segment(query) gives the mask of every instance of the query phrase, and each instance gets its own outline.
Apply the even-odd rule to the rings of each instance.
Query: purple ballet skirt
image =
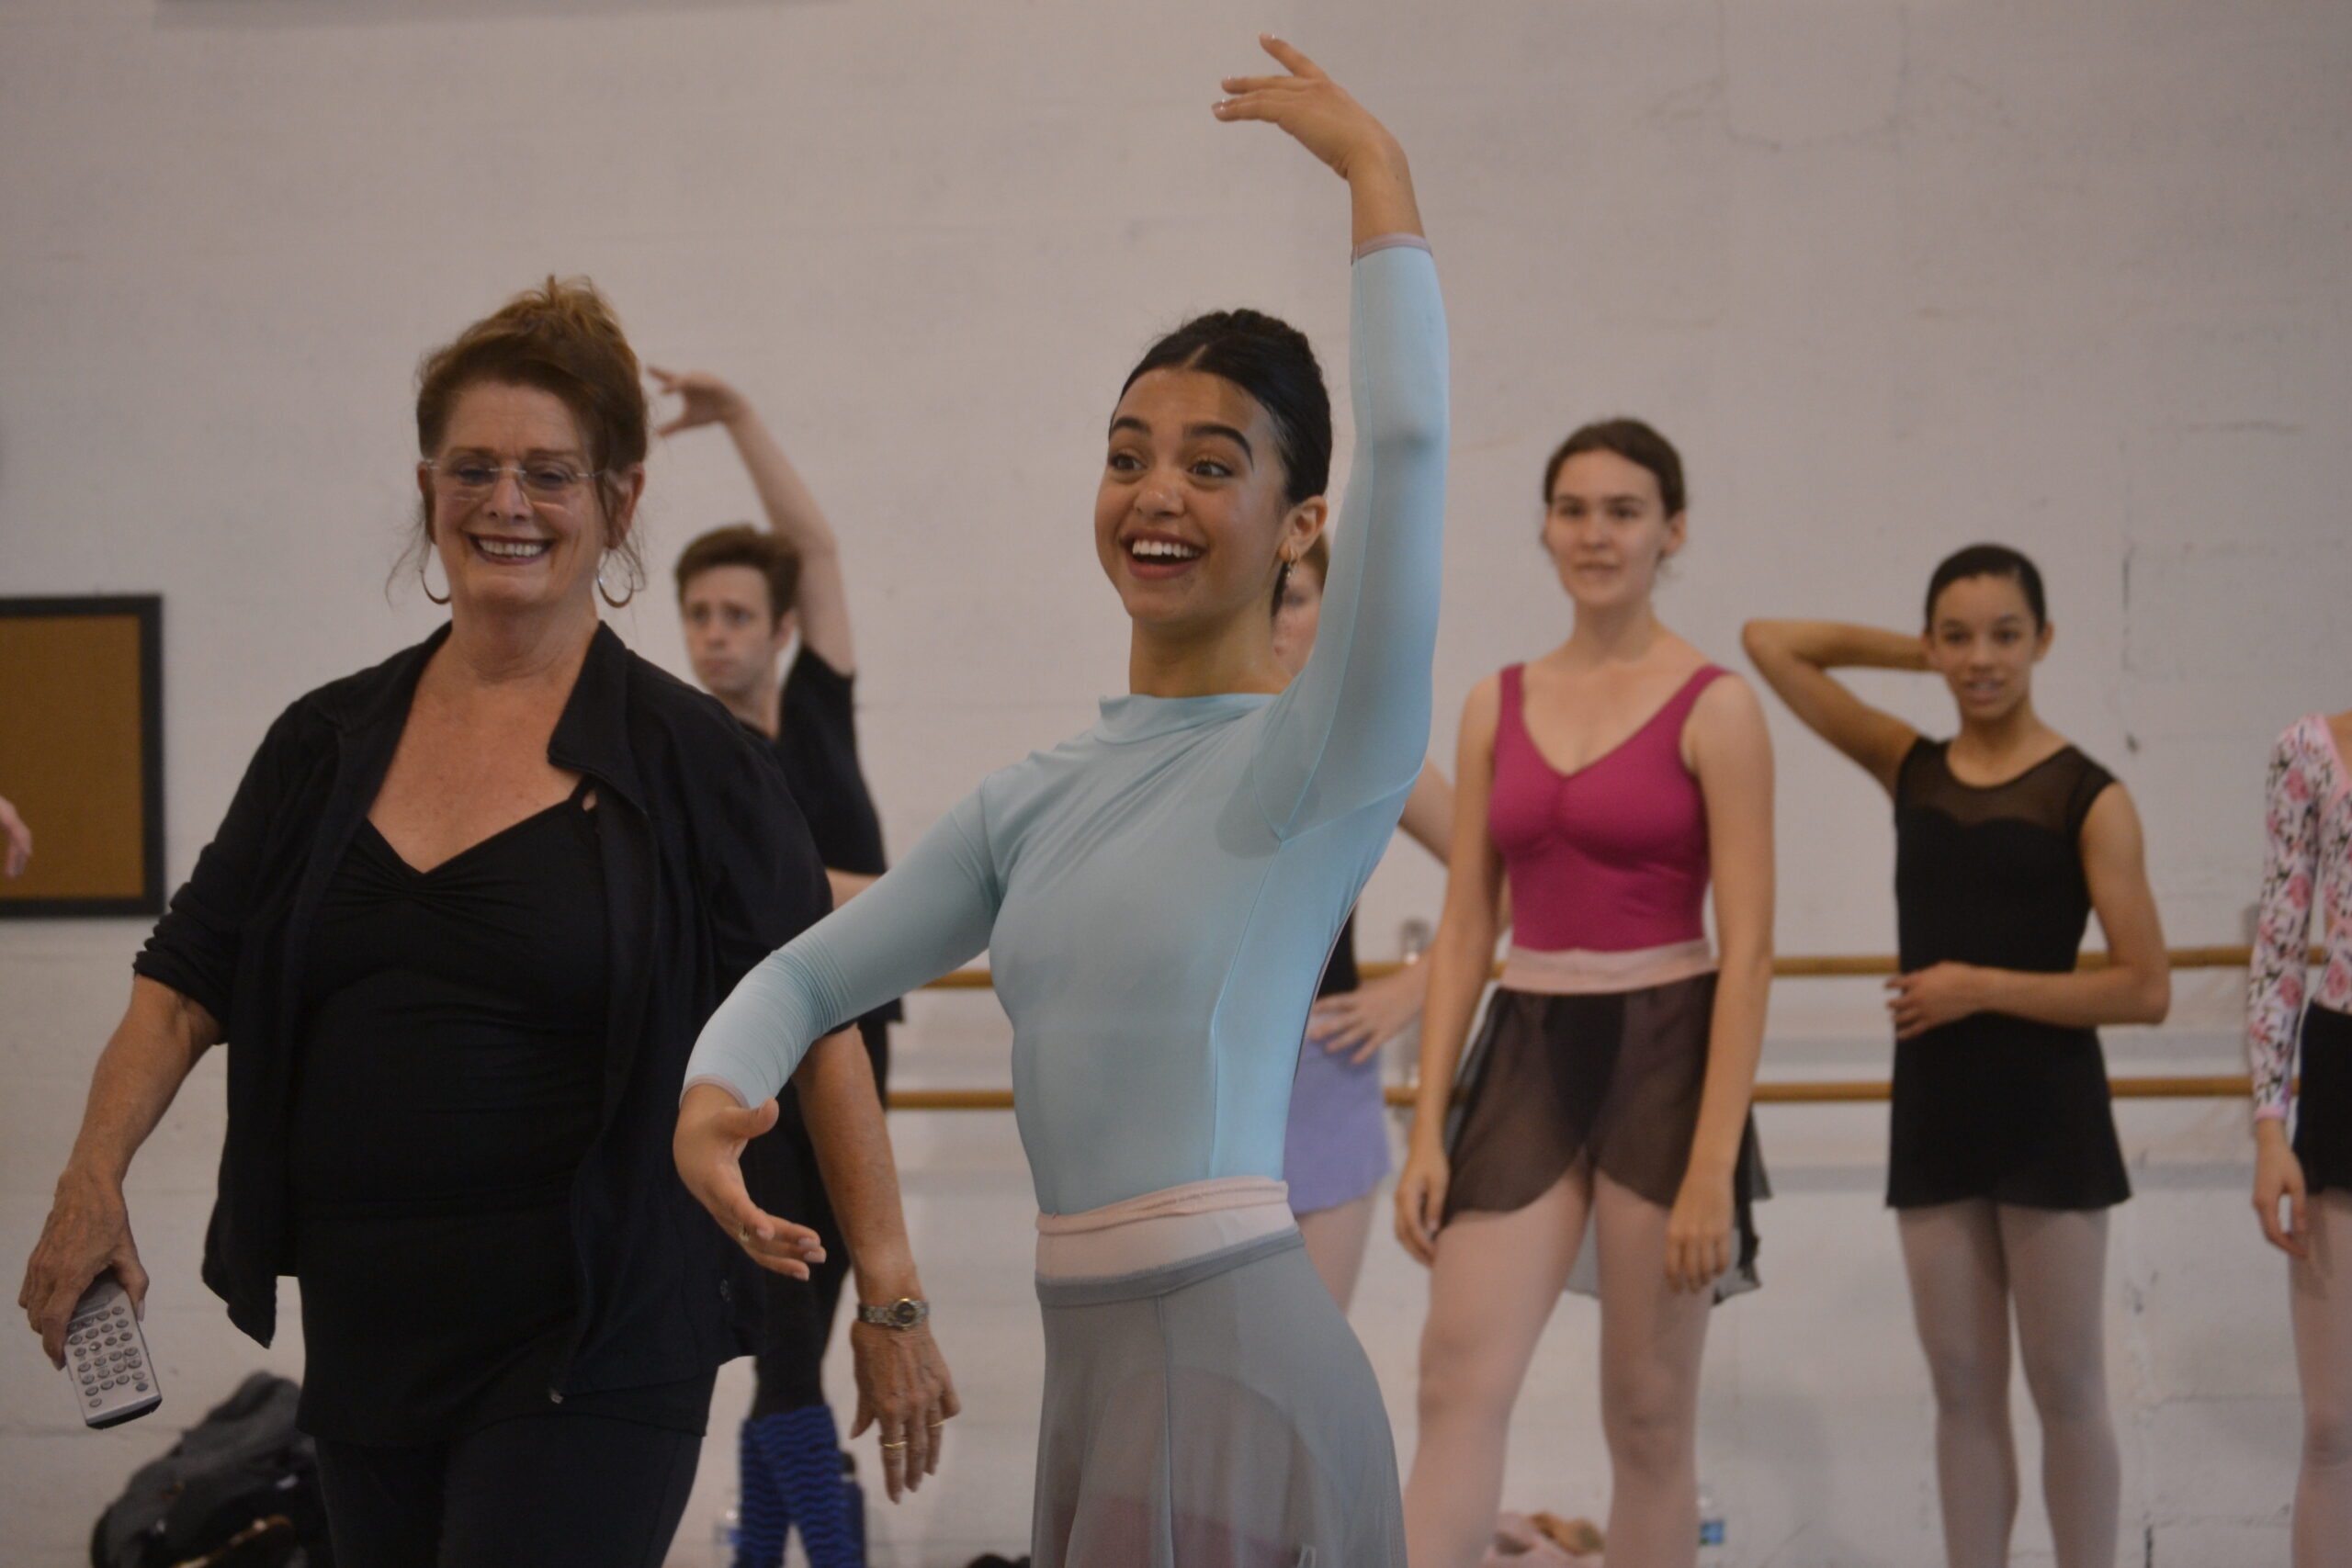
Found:
[[[1378,1055],[1359,1066],[1350,1062],[1351,1053],[1329,1053],[1311,1040],[1304,1042],[1294,1086],[1285,1138],[1284,1172],[1292,1212],[1302,1214],[1347,1203],[1372,1191],[1389,1170],[1390,1156]],[[1317,997],[1351,992],[1358,984],[1351,917],[1334,947]]]

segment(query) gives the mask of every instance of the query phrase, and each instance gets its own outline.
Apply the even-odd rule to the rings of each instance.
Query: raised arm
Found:
[[[1837,668],[1876,668],[1915,671],[1927,670],[1921,639],[1881,628],[1826,621],[1753,620],[1743,627],[1743,645],[1757,670],[1802,722],[1877,780],[1892,795],[1902,760],[1919,737],[1907,723],[1862,701],[1828,672]]]
[[[1357,438],[1312,657],[1281,698],[1262,732],[1254,774],[1261,805],[1278,833],[1295,833],[1407,789],[1422,764],[1430,721],[1430,673],[1437,619],[1447,438],[1447,343],[1436,271],[1423,241],[1407,160],[1394,137],[1306,57],[1276,39],[1261,40],[1289,74],[1227,79],[1219,118],[1276,123],[1349,182],[1356,248],[1350,333],[1351,390]]]
[[[803,647],[843,676],[854,673],[854,656],[845,585],[837,536],[805,482],[747,399],[729,383],[705,371],[674,372],[650,366],[647,367],[664,391],[682,398],[681,411],[657,432],[664,437],[698,426],[718,423],[728,432],[754,485],[771,528],[798,557],[799,575],[793,605],[776,607],[797,611]]]

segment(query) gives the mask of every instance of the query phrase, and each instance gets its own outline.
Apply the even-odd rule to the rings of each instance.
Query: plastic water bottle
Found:
[[[731,1502],[717,1517],[713,1525],[711,1542],[710,1568],[731,1568],[735,1561],[740,1524],[740,1511]]]
[[[1698,1568],[1729,1568],[1731,1559],[1728,1553],[1726,1524],[1724,1511],[1702,1483],[1698,1493],[1699,1540],[1697,1561]]]

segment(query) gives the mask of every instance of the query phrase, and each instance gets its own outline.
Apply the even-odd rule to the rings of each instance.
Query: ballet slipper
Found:
[[[1588,1517],[1563,1519],[1557,1516],[1545,1512],[1532,1516],[1529,1523],[1571,1556],[1598,1557],[1604,1550],[1605,1539],[1600,1529]]]
[[[1480,1560],[1479,1568],[1578,1568],[1578,1564],[1526,1516],[1506,1512],[1498,1517],[1488,1549]]]

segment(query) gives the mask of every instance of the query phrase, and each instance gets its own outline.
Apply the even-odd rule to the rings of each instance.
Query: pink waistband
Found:
[[[1602,952],[1577,949],[1545,952],[1513,946],[1509,952],[1498,981],[1504,989],[1547,995],[1576,995],[1622,992],[1664,985],[1713,972],[1717,964],[1707,941],[1702,940],[1620,952]]]
[[[1265,1177],[1230,1177],[1183,1184],[1077,1213],[1037,1215],[1036,1274],[1045,1279],[1100,1278],[1168,1266],[1294,1227],[1285,1182]]]

